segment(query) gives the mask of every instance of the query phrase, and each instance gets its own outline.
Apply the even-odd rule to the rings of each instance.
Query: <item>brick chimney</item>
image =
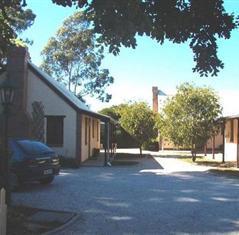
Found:
[[[152,88],[153,98],[153,111],[157,113],[158,111],[158,87],[157,86],[153,86]]]
[[[7,77],[13,81],[17,87],[15,93],[14,103],[11,109],[11,114],[9,122],[9,137],[25,138],[29,137],[30,129],[30,120],[27,114],[27,97],[28,65],[27,63],[30,57],[29,56],[27,48],[19,47],[13,47],[9,49],[7,60]]]

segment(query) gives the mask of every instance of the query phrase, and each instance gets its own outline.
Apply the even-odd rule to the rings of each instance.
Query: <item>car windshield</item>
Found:
[[[42,143],[37,141],[21,140],[17,141],[17,142],[20,146],[26,153],[34,155],[39,154],[53,153],[53,150],[49,148],[49,147]]]

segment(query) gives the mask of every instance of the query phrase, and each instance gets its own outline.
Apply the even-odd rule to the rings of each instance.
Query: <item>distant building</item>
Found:
[[[165,93],[160,90],[159,90],[157,86],[153,86],[152,89],[153,101],[152,108],[153,106],[153,111],[157,113],[158,112],[163,108],[163,103],[159,103],[159,97],[163,97],[167,96]],[[221,132],[218,133],[218,134],[207,141],[207,150],[213,150],[211,149],[217,150],[222,149],[223,143],[223,136]],[[159,149],[162,150],[171,150],[175,149],[176,150],[180,148],[181,149],[183,148],[179,146],[175,146],[171,141],[166,139],[161,136],[160,137],[160,132],[159,135]],[[161,104],[162,105],[160,108],[159,104]]]

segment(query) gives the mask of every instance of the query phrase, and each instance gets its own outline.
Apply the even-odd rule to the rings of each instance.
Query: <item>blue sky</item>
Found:
[[[152,86],[157,86],[167,94],[174,94],[176,86],[183,82],[193,82],[198,85],[210,86],[216,90],[221,98],[221,102],[224,108],[224,114],[239,114],[239,102],[234,102],[239,100],[239,68],[238,64],[239,58],[239,34],[238,30],[233,32],[230,40],[219,40],[219,55],[225,64],[225,68],[221,71],[217,77],[201,77],[197,74],[192,72],[192,66],[194,68],[193,55],[187,44],[175,44],[168,42],[161,45],[147,37],[138,37],[138,46],[136,49],[122,48],[119,56],[114,56],[107,53],[104,60],[102,67],[110,69],[111,75],[115,78],[115,82],[108,90],[112,93],[113,97],[110,103],[102,103],[92,99],[88,99],[90,105],[93,110],[98,110],[104,107],[130,100],[143,100],[151,104],[152,96]],[[76,8],[66,8],[52,4],[50,0],[27,0],[28,7],[32,9],[37,16],[34,25],[21,36],[34,40],[34,43],[29,49],[32,60],[36,65],[40,65],[41,61],[40,53],[46,44],[49,38],[54,35],[57,30],[61,25],[62,21],[74,12]],[[225,0],[225,6],[228,11],[232,12],[237,9],[239,4],[237,0]]]

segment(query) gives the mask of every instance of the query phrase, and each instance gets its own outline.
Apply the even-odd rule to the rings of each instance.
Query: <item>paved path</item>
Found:
[[[64,170],[51,186],[28,185],[24,190],[13,195],[13,201],[17,204],[21,204],[50,209],[72,211],[80,214],[80,220],[65,231],[57,234],[100,234],[104,235],[125,234],[194,234],[239,234],[239,180],[220,177],[207,173],[206,168],[198,167],[173,159],[167,159],[160,157],[142,159],[139,164],[133,166],[103,167],[85,167],[75,170]]]

